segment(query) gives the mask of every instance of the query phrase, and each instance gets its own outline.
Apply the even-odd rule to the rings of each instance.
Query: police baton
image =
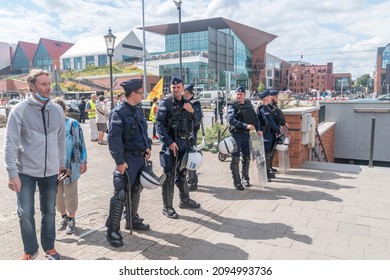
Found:
[[[132,217],[131,198],[131,188],[129,174],[128,176],[127,170],[125,170],[126,188],[126,199],[125,203],[126,209],[126,222],[128,225],[130,230],[130,234],[132,234],[133,227],[132,222]]]
[[[178,148],[176,151],[176,157],[174,153],[173,152],[174,159],[174,163],[172,173],[173,186],[174,188],[174,184],[176,175],[178,159]],[[174,142],[175,142],[177,147],[178,147],[177,144],[177,128],[175,125],[174,130]]]

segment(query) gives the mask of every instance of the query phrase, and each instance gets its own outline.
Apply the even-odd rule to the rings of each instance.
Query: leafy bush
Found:
[[[224,131],[226,127],[226,125],[222,125],[218,123],[217,123],[210,127],[205,128],[205,138],[206,144],[213,144],[213,143],[218,141],[218,131],[220,131],[221,135],[223,131]],[[198,136],[197,143],[201,143],[202,138],[202,134],[198,132]],[[229,132],[227,131],[224,136],[220,135],[222,136],[220,137],[226,137]]]

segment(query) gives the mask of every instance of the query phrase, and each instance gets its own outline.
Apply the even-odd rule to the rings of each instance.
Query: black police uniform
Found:
[[[140,174],[145,164],[145,158],[146,150],[151,148],[151,142],[148,138],[147,129],[147,123],[140,108],[124,102],[115,107],[111,113],[109,118],[108,137],[108,145],[110,153],[115,161],[116,165],[121,165],[126,162],[128,166],[127,173],[130,179],[131,193],[131,208],[133,229],[138,230],[149,230],[149,225],[141,223],[144,220],[138,217],[138,210],[140,199],[140,194],[143,188],[140,184],[139,179]],[[125,176],[115,170],[113,179],[115,191],[110,201],[110,205],[109,216],[105,225],[108,227],[107,238],[112,246],[119,247],[123,245],[120,233],[120,222],[125,203],[127,182]]]
[[[272,103],[274,104],[268,104],[268,107],[272,116],[276,122],[280,127],[282,127],[286,125],[286,122],[285,117],[283,111],[277,106],[277,102],[276,104]],[[272,152],[272,154],[270,160],[270,171],[272,175],[272,177],[275,177],[273,173],[277,171],[277,169],[275,169],[272,167],[273,157],[274,159],[275,152]],[[271,96],[277,96],[279,92],[278,90],[271,90],[270,92]],[[283,133],[282,131],[281,129],[281,133]],[[275,144],[274,147],[276,146]]]
[[[276,141],[276,137],[280,134],[280,125],[271,113],[272,109],[270,105],[266,105],[262,104],[258,109],[257,113],[259,120],[261,129],[263,133],[264,140],[264,144],[266,160],[266,164],[268,181],[275,177],[273,173],[270,169],[271,169],[272,160]],[[263,98],[271,94],[267,91],[260,96]]]
[[[194,121],[195,119],[194,115],[186,111],[183,107],[184,103],[188,101],[183,98],[179,101],[171,93],[160,101],[158,108],[156,120],[156,129],[160,138],[163,143],[162,149],[160,152],[160,164],[164,171],[166,178],[162,186],[163,210],[163,214],[170,218],[179,218],[172,205],[175,183],[180,192],[180,208],[199,208],[200,204],[189,198],[189,192],[186,180],[186,168],[180,170],[179,166],[182,159],[185,154],[191,146],[193,142]],[[173,153],[169,147],[174,141],[178,147],[177,159],[175,159]]]
[[[225,105],[225,101],[223,97],[218,97],[216,101],[215,107],[214,111],[215,121],[217,121],[218,115],[219,114],[220,123],[223,125],[223,109]],[[218,113],[217,111],[218,109]]]
[[[250,100],[245,100],[244,104],[240,104],[236,101],[228,103],[227,113],[227,117],[230,127],[230,131],[238,147],[238,151],[232,153],[232,160],[230,166],[232,173],[235,188],[239,190],[244,190],[243,184],[246,188],[250,186],[249,179],[250,152],[249,147],[250,136],[248,128],[246,129],[247,123],[255,126],[256,132],[260,130],[259,122]],[[242,181],[241,181],[239,169],[239,165],[240,155],[242,158]]]
[[[197,137],[200,127],[203,115],[200,102],[192,96],[188,101],[189,101],[195,111],[193,121],[194,119],[194,128],[192,141],[191,146],[196,146],[197,141]],[[198,189],[198,177],[196,173],[196,170],[188,170],[188,178],[187,182],[189,187],[189,191],[194,191]]]

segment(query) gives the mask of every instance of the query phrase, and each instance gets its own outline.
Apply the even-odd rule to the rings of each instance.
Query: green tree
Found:
[[[357,77],[356,84],[357,86],[368,87],[370,82],[371,78],[369,74],[363,74],[363,75],[358,78]]]
[[[259,86],[257,88],[258,93],[259,92],[263,92],[266,88],[264,84],[260,82]]]

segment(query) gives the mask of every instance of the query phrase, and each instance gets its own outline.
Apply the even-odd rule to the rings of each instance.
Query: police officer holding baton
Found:
[[[151,142],[148,136],[147,123],[139,106],[143,98],[142,79],[132,79],[119,84],[125,89],[125,102],[121,103],[114,108],[109,117],[108,140],[108,145],[110,153],[115,161],[116,167],[113,178],[115,191],[113,196],[110,201],[109,215],[106,224],[107,228],[107,239],[113,247],[119,247],[124,246],[120,232],[120,223],[126,199],[126,192],[130,192],[131,202],[131,209],[126,209],[127,215],[131,214],[132,229],[144,231],[149,230],[149,225],[143,223],[143,219],[138,216],[138,210],[140,199],[140,194],[143,188],[140,184],[139,177],[142,170],[145,165],[145,160],[150,158],[151,154]],[[131,227],[127,222],[126,229]],[[124,176],[126,171],[128,176]],[[129,183],[126,178],[129,178]]]
[[[195,116],[195,110],[191,104],[182,97],[184,87],[183,82],[180,77],[173,77],[170,83],[170,87],[171,93],[164,97],[159,103],[156,120],[156,129],[163,145],[160,154],[160,164],[164,171],[166,178],[162,186],[163,210],[163,214],[169,218],[178,218],[178,215],[172,205],[175,183],[180,192],[180,208],[186,208],[191,209],[200,207],[200,204],[190,198],[186,178],[187,168],[180,169],[181,161],[186,153],[192,145],[193,131]]]

